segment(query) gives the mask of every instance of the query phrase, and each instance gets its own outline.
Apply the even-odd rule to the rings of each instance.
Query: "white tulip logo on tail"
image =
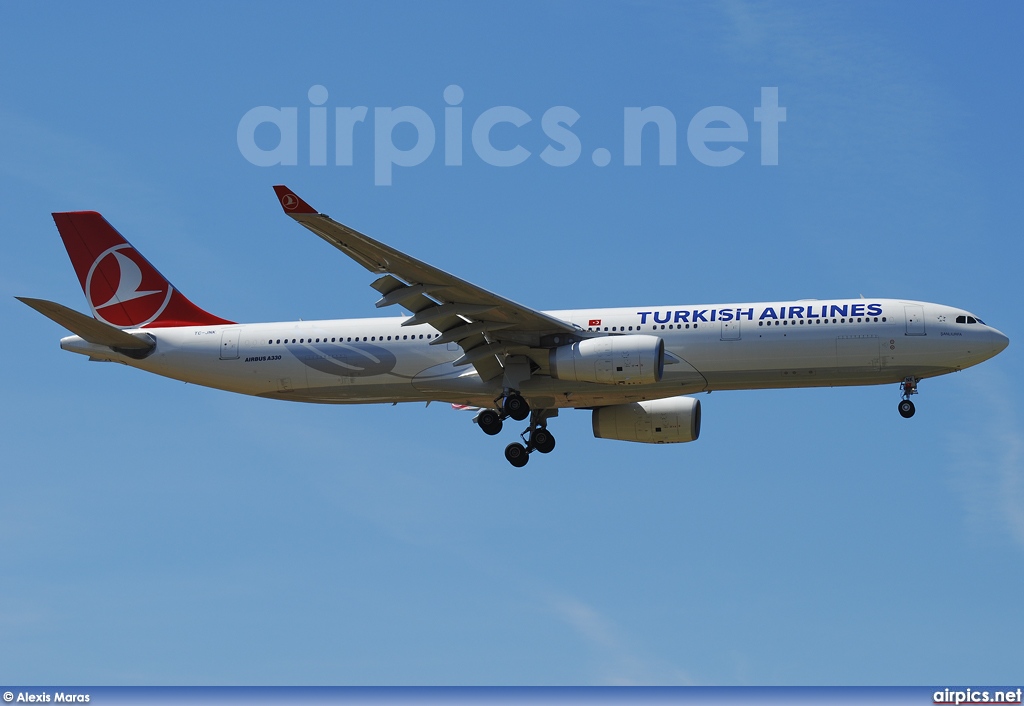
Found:
[[[85,290],[94,316],[99,320],[119,328],[141,327],[157,319],[169,303],[173,290],[172,286],[126,242],[106,250],[98,256],[91,266],[86,279]]]

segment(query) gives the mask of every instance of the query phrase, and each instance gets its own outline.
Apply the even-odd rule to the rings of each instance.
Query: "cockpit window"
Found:
[[[967,315],[961,315],[956,317],[955,322],[961,324],[980,324],[985,325],[983,321],[973,316]]]

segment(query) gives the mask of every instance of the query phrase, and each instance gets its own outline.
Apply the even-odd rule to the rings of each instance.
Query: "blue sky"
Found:
[[[8,330],[0,521],[0,682],[127,684],[977,684],[1019,679],[1024,656],[1024,431],[1021,420],[1021,130],[1019,4],[637,3],[404,4],[15,5],[0,28],[1,317]],[[60,328],[14,300],[16,294],[86,306],[49,213],[98,209],[196,303],[237,322],[375,316],[372,276],[282,215],[270,187],[285,182],[321,211],[450,272],[528,305],[544,309],[866,296],[922,299],[968,308],[1010,336],[1010,348],[981,367],[922,383],[913,420],[897,416],[897,387],[739,392],[705,395],[702,438],[694,444],[653,447],[592,439],[589,412],[565,412],[553,422],[558,451],[516,472],[501,456],[504,440],[486,437],[448,405],[308,406],[231,396],[59,351]],[[374,185],[374,107],[418,106],[437,126],[438,143],[422,165],[395,169],[392,186]],[[243,157],[235,135],[242,116],[257,106],[298,109],[298,165],[258,167]],[[310,164],[307,118],[313,85],[327,89],[327,108],[367,106],[371,117],[355,129],[353,165]],[[689,120],[709,105],[735,109],[750,130],[741,160],[726,168],[705,167],[686,147]],[[623,110],[663,105],[678,121],[677,164],[658,166],[656,144],[645,142],[641,167],[623,166]],[[530,124],[495,128],[494,143],[532,152],[519,167],[491,167],[472,152],[469,127],[485,110],[506,104],[527,112]],[[546,165],[541,117],[553,105],[574,108],[583,156],[568,167]],[[762,167],[755,112],[763,87],[775,87],[788,116],[779,131],[779,165]],[[464,90],[464,164],[444,166],[444,89],[454,83]],[[411,127],[393,133],[402,150],[416,140]],[[612,154],[605,168],[589,158],[601,146]],[[268,150],[275,134],[262,128],[255,138]]]

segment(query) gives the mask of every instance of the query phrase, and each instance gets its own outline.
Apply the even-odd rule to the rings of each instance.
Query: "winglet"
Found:
[[[279,199],[281,206],[288,215],[313,214],[319,213],[286,186],[282,185],[276,185],[273,187]]]

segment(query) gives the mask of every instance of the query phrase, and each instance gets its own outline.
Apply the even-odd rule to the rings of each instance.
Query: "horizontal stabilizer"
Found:
[[[154,344],[145,334],[138,336],[129,333],[57,303],[46,300],[22,297],[15,298],[77,335],[89,343],[106,346],[116,350],[138,352],[153,350]]]

